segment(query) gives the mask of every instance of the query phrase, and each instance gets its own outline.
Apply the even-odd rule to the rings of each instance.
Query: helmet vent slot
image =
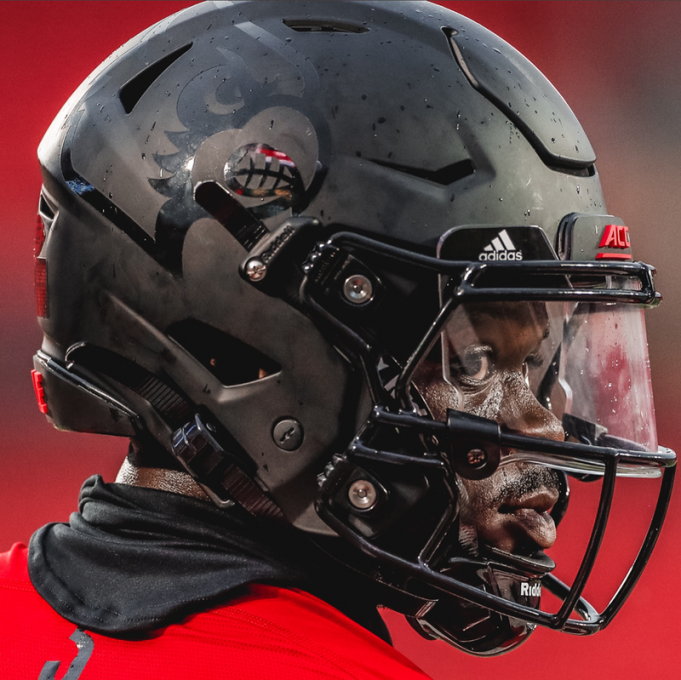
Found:
[[[185,349],[225,386],[232,386],[253,382],[279,372],[281,366],[258,350],[240,340],[209,325],[194,319],[187,319],[169,326],[166,333]]]
[[[55,213],[50,206],[47,201],[43,193],[41,192],[38,211],[40,217],[44,226],[46,232],[48,232],[51,227],[55,217]]]
[[[385,161],[373,159],[367,159],[371,162],[386,168],[416,177],[444,186],[448,186],[468,176],[474,174],[475,170],[473,162],[469,159],[465,159],[436,170],[429,170],[400,165]]]
[[[34,269],[34,284],[36,307],[36,313],[38,317],[49,318],[48,294],[47,289],[47,261],[43,253],[43,247],[48,233],[51,228],[55,218],[55,213],[51,208],[42,192],[41,191],[37,218],[34,251],[35,256]]]
[[[452,55],[471,86],[496,106],[525,137],[546,165],[561,169],[566,168],[587,169],[595,162],[596,156],[579,122],[565,101],[541,72],[521,54],[497,36],[490,33],[485,40],[471,39],[464,33],[444,26],[443,32],[447,38]]]
[[[593,164],[587,167],[583,168],[578,168],[567,166],[554,166],[547,164],[550,169],[559,172],[579,177],[593,177],[595,174],[595,167]]]
[[[150,65],[136,75],[121,87],[119,91],[119,99],[127,115],[132,111],[146,91],[150,88],[154,81],[176,61],[191,48],[193,43],[189,43],[170,53]]]
[[[284,19],[283,23],[294,31],[307,33],[312,32],[339,33],[364,33],[370,30],[365,26],[335,20],[323,19]]]

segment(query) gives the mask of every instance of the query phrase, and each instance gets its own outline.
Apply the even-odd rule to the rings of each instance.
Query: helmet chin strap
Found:
[[[232,507],[235,502],[255,516],[283,519],[283,512],[274,502],[242,468],[241,464],[234,452],[227,449],[218,439],[219,434],[217,428],[209,422],[205,423],[197,412],[190,421],[173,433],[171,442],[172,452],[176,460],[196,482],[211,500],[220,508]],[[228,447],[227,433],[222,431],[223,442]],[[235,448],[238,444],[232,440],[231,443]]]
[[[115,480],[116,483],[165,491],[191,497],[210,502],[210,498],[187,472],[162,468],[140,466],[134,463],[127,457],[121,467]]]

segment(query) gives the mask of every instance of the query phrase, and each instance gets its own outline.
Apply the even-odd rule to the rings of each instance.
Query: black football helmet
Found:
[[[305,531],[338,559],[376,581],[381,603],[402,612],[423,635],[445,640],[473,654],[493,655],[516,647],[538,624],[581,635],[606,626],[628,596],[654,547],[670,495],[676,455],[657,445],[642,310],[659,302],[651,266],[633,261],[628,228],[606,212],[592,147],[570,108],[541,73],[506,42],[465,17],[426,2],[259,2],[206,2],[169,17],[127,43],[87,78],[56,118],[38,150],[43,174],[36,266],[37,305],[45,340],[35,358],[34,380],[43,411],[58,428],[153,440],[184,467],[219,507],[239,504],[255,515]],[[601,612],[581,597],[604,535],[616,480],[623,477],[660,484],[650,527],[625,579]],[[567,507],[569,480],[595,480],[601,491],[581,562],[568,584],[554,575],[555,562],[545,552]],[[516,506],[500,491],[497,508],[513,525],[513,540],[495,541],[469,497],[510,470],[529,470],[535,482]],[[542,587],[559,598],[554,612],[542,608]]]

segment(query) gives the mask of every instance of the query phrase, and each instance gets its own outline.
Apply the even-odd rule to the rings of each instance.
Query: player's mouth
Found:
[[[545,487],[526,494],[518,499],[511,499],[500,506],[497,513],[502,516],[499,529],[506,535],[507,541],[511,539],[514,548],[508,552],[526,552],[528,548],[532,550],[540,549],[544,550],[552,547],[556,539],[556,525],[549,512],[558,500],[558,489]]]

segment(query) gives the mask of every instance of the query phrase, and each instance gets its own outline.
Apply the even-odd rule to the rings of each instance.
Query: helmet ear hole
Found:
[[[255,348],[228,334],[200,321],[193,319],[187,319],[169,326],[166,333],[199,362],[225,386],[239,385],[259,380],[279,372],[282,368],[279,364]]]

